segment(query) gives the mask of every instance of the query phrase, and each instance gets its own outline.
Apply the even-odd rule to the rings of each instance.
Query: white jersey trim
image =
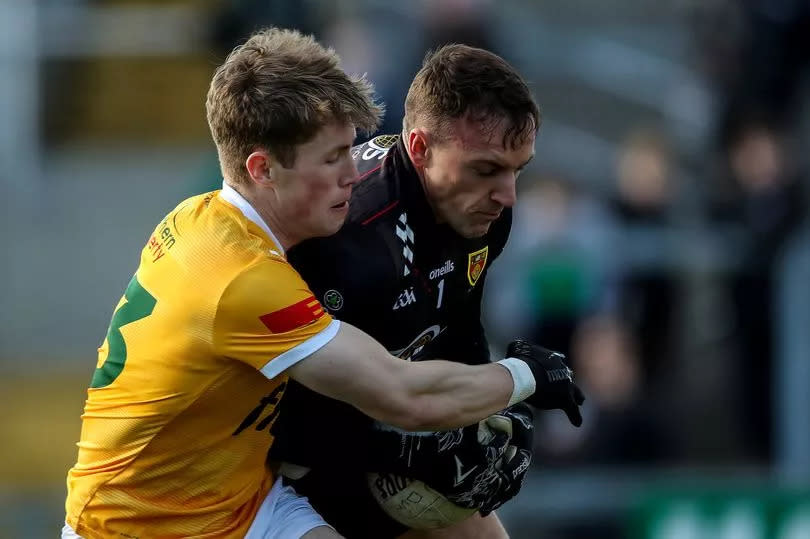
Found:
[[[223,185],[221,190],[220,195],[224,200],[238,208],[243,214],[247,218],[260,227],[271,239],[281,251],[281,255],[285,255],[284,249],[281,243],[266,223],[248,201],[237,191],[232,187],[223,181]]]
[[[333,320],[330,324],[320,332],[292,348],[281,354],[267,363],[260,371],[269,379],[274,378],[288,368],[311,355],[321,348],[333,339],[339,330],[340,324],[339,320]]]

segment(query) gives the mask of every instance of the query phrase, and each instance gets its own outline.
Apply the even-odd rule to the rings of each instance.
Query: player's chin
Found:
[[[489,231],[491,224],[490,222],[480,223],[482,222],[472,222],[468,223],[459,231],[460,235],[468,239],[472,239],[481,237],[485,235]]]
[[[338,232],[345,222],[345,215],[341,216],[329,216],[332,218],[324,219],[318,224],[317,231],[313,236],[316,237],[325,237],[333,235]]]

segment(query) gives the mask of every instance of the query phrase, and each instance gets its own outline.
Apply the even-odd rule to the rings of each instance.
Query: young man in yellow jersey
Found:
[[[394,357],[366,334],[327,315],[297,272],[288,264],[284,251],[305,239],[336,233],[347,215],[349,195],[359,175],[349,152],[357,129],[373,131],[380,113],[366,81],[350,79],[339,67],[337,55],[297,32],[273,29],[257,33],[232,52],[213,77],[206,104],[208,120],[218,151],[224,180],[222,189],[182,201],[156,228],[142,251],[140,264],[115,311],[88,391],[77,460],[67,477],[66,523],[61,537],[172,537],[327,538],[340,536],[290,487],[284,485],[264,463],[273,438],[268,429],[283,410],[279,404],[289,377],[322,394],[352,404],[371,417],[406,430],[440,430],[472,424],[522,399],[543,407],[576,407],[575,388],[560,357],[530,348],[497,364],[471,366],[441,361],[410,363]]]

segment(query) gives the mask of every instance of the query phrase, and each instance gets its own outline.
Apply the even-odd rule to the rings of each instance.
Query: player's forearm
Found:
[[[517,393],[527,396],[514,388],[523,386],[513,384],[514,373],[501,366],[493,364],[474,366],[442,361],[409,362],[393,357],[367,335],[348,324],[342,323],[337,335],[318,351],[288,369],[289,375],[316,392],[347,402],[377,420],[407,430],[427,430],[453,428],[472,424],[507,406]]]
[[[416,423],[413,430],[443,430],[472,424],[494,413],[507,407],[513,394],[514,383],[509,371],[498,364],[470,366],[452,362],[434,360],[410,364],[404,378]]]

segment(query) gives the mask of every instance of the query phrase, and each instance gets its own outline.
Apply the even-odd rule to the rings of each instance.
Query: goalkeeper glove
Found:
[[[381,430],[374,434],[373,446],[377,448],[375,457],[368,463],[370,471],[389,472],[420,480],[447,497],[451,501],[464,507],[477,508],[494,496],[495,488],[489,484],[490,472],[507,451],[510,434],[501,430],[489,429],[485,425],[486,420],[474,425],[457,429],[426,434],[418,434],[389,430]]]
[[[508,362],[512,358],[525,362],[531,371],[535,382],[535,392],[524,401],[529,404],[543,410],[562,409],[572,424],[578,427],[582,424],[582,418],[578,407],[584,402],[584,396],[581,390],[573,381],[573,371],[566,365],[564,355],[523,340],[515,340],[510,343],[507,350],[507,359],[502,361]]]
[[[485,516],[496,509],[515,496],[520,490],[532,459],[533,435],[533,413],[530,407],[524,403],[519,403],[485,420],[488,426],[493,429],[507,430],[510,434],[510,442],[504,455],[494,466],[497,487],[490,496],[480,507],[481,516]]]

